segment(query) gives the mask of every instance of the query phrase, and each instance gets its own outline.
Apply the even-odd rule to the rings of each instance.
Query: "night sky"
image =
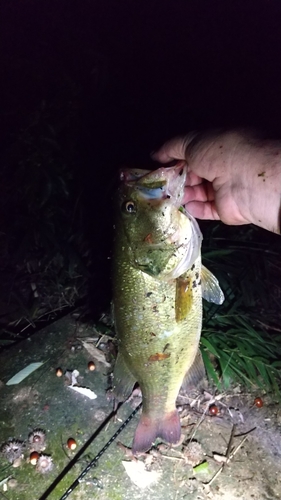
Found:
[[[252,126],[266,130],[272,135],[281,136],[281,0],[198,0],[194,1],[72,0],[2,0],[0,8],[0,46],[1,78],[0,82],[1,138],[0,155],[2,159],[27,123],[43,109],[50,121],[48,126],[63,130],[57,133],[60,148],[67,154],[69,147],[77,165],[76,173],[83,188],[83,201],[87,208],[87,236],[91,235],[91,244],[107,259],[109,239],[104,237],[111,223],[112,201],[110,193],[113,177],[121,165],[151,165],[149,153],[173,135],[207,127]]]

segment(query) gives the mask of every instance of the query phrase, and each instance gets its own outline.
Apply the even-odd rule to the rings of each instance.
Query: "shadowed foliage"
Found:
[[[280,245],[279,237],[253,227],[238,228],[228,228],[222,225],[209,224],[204,244],[203,260],[216,274],[225,293],[225,303],[219,307],[204,303],[204,321],[201,342],[202,352],[208,375],[219,388],[228,387],[234,382],[249,386],[256,386],[279,393],[281,359],[280,296],[281,292]]]

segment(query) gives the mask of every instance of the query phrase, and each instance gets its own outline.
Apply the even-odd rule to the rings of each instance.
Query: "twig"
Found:
[[[232,447],[233,437],[234,439],[235,423],[232,428],[229,440],[225,457],[226,460],[223,462],[221,466],[210,481],[208,483],[204,483],[209,486],[210,486],[223,470],[225,466],[225,464],[229,462],[230,458],[230,452]]]
[[[209,409],[212,404],[216,403],[216,401],[222,399],[220,398],[224,397],[222,393],[221,395],[217,396],[211,396],[205,408],[203,413],[200,413],[201,417],[195,426],[195,423],[194,425],[194,429],[189,441],[190,444],[194,438],[197,431],[199,427],[203,421]],[[205,390],[205,395],[209,395],[206,391]],[[193,411],[197,412],[193,407]]]
[[[237,425],[233,424],[232,428],[228,445],[226,453],[226,464],[229,460],[230,454],[232,446],[234,435],[235,430],[236,426]]]
[[[188,442],[189,443],[191,443],[192,442],[197,431],[199,427],[203,421],[206,414],[209,408],[210,404],[207,405],[205,409],[196,425],[195,424],[193,432]]]
[[[231,452],[232,445],[233,441],[235,428],[235,423],[232,428],[232,429],[225,457],[225,460],[209,482],[203,484],[209,486],[210,486],[223,470],[226,464],[228,464],[230,461],[236,454],[242,446],[246,440],[248,436],[255,428],[254,428],[247,432],[243,439],[242,440],[232,453]]]
[[[226,462],[227,463],[233,458],[242,446],[246,440],[247,438],[247,434],[240,443],[235,449],[231,455],[229,457]]]
[[[180,457],[174,457],[163,454],[161,454],[161,458],[163,458],[174,461],[184,461],[184,458]]]
[[[267,329],[273,330],[274,331],[281,332],[281,329],[273,326],[272,325],[268,325],[259,320],[256,321]]]

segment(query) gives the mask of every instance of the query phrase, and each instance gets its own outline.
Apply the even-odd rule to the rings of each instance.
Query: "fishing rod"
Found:
[[[76,488],[81,483],[83,479],[86,475],[92,468],[96,466],[98,461],[105,452],[129,423],[137,413],[143,404],[141,402],[127,418],[123,423],[104,446],[85,468],[62,496],[59,500],[65,500]],[[112,411],[108,416],[102,424],[84,445],[51,485],[45,493],[41,496],[39,500],[46,500],[51,492],[52,492],[61,481],[64,477],[78,460],[88,447],[100,433],[104,429],[107,424],[116,413],[116,411]]]

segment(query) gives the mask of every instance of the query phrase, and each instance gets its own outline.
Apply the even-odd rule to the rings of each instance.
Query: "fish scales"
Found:
[[[194,370],[194,380],[203,376],[204,370],[200,356],[197,356],[202,325],[201,248],[201,234],[196,221],[181,208],[186,172],[180,165],[166,169],[162,168],[152,172],[136,170],[122,171],[121,176],[122,182],[118,195],[118,214],[115,229],[113,292],[113,300],[115,324],[118,341],[118,355],[114,373],[114,392],[117,399],[124,400],[129,396],[136,382],[141,388],[143,403],[142,415],[134,437],[133,452],[146,451],[158,437],[175,444],[180,438],[181,428],[175,402],[186,375],[192,380],[191,370]],[[215,277],[211,286],[216,287],[217,283]]]
[[[116,290],[118,297],[115,301],[115,308],[122,309],[116,317],[116,327],[119,339],[119,348],[130,371],[141,386],[143,401],[143,412],[158,416],[174,409],[175,398],[177,397],[184,375],[191,366],[197,352],[201,331],[202,308],[201,291],[200,285],[190,289],[190,303],[189,316],[178,322],[175,321],[176,313],[175,301],[176,289],[175,279],[171,282],[158,281],[142,272],[126,266],[126,259],[124,265],[120,267],[116,277],[117,281]],[[200,259],[198,259],[193,271],[189,271],[191,281],[196,281],[195,274],[200,270]],[[128,310],[128,301],[133,303],[133,310]],[[189,343],[186,342],[187,331],[189,336]]]

